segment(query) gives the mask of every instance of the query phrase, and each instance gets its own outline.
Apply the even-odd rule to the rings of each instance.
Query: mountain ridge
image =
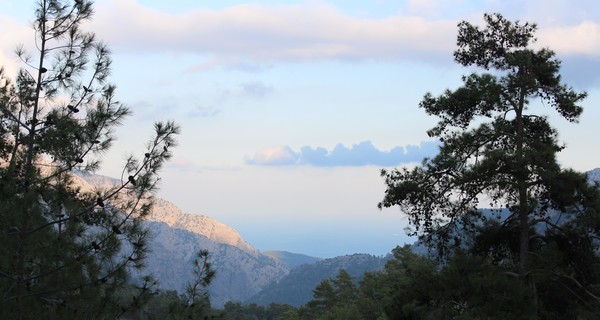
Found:
[[[205,249],[209,251],[209,260],[217,274],[209,287],[211,303],[218,308],[228,301],[243,301],[262,290],[265,286],[280,279],[289,273],[289,269],[283,262],[264,255],[245,241],[235,229],[210,217],[199,214],[183,213],[175,204],[154,195],[152,212],[142,221],[143,225],[150,231],[149,250],[146,259],[146,268],[138,272],[131,270],[133,275],[152,274],[158,281],[160,290],[175,290],[181,293],[193,279],[193,262],[198,251]],[[120,186],[122,182],[118,179],[82,172],[74,172],[74,184],[84,192],[91,192],[101,194]]]
[[[149,244],[150,250],[147,261],[147,270],[159,280],[161,289],[183,291],[187,283],[192,280],[192,263],[196,253],[201,249],[207,249],[210,254],[210,260],[218,274],[209,288],[211,301],[215,307],[222,307],[227,301],[233,301],[263,304],[267,305],[274,302],[301,305],[312,298],[312,291],[317,284],[324,279],[334,277],[341,267],[358,279],[365,271],[376,271],[382,268],[387,257],[378,257],[366,254],[355,254],[326,259],[322,259],[284,251],[269,251],[261,252],[252,246],[233,228],[210,217],[200,214],[184,213],[173,203],[156,196],[153,210],[144,222],[153,235]],[[113,188],[121,184],[121,180],[87,173],[76,173],[76,182],[84,191],[99,192]],[[600,181],[600,167],[587,172],[589,182]]]
[[[261,253],[272,258],[280,261],[286,265],[290,270],[305,264],[312,264],[317,262],[323,260],[322,258],[314,257],[302,254],[289,252],[287,251],[269,250],[271,251],[264,251]]]
[[[257,253],[258,251],[243,239],[241,235],[232,227],[220,222],[215,219],[205,215],[194,213],[185,213],[173,203],[155,195],[153,199],[154,204],[151,212],[145,219],[149,221],[163,222],[171,227],[185,230],[203,235],[212,240],[221,243],[232,245],[247,251]],[[74,173],[77,180],[76,184],[85,191],[100,190],[107,190],[115,187],[121,184],[121,180],[101,175],[78,171]]]
[[[171,227],[185,230],[196,233],[201,234],[214,241],[235,246],[241,249],[258,254],[258,250],[253,247],[243,239],[241,235],[233,228],[210,217],[205,215],[193,213],[184,213],[173,203],[161,198],[155,197],[153,210],[146,220],[163,222]]]

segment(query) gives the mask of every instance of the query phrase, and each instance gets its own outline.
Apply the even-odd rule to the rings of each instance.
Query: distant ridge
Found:
[[[335,277],[342,268],[346,270],[357,281],[363,278],[365,272],[381,271],[391,256],[379,257],[367,254],[353,254],[328,259],[324,259],[312,264],[304,264],[296,268],[291,270],[289,274],[281,279],[267,286],[259,293],[245,302],[250,303],[255,303],[261,305],[268,305],[272,303],[288,304],[293,306],[298,307],[306,303],[313,298],[313,289],[323,280]]]
[[[322,260],[321,258],[314,257],[301,254],[293,253],[286,251],[264,251],[263,254],[274,259],[279,261],[285,264],[290,270],[302,265],[307,264],[312,264]]]

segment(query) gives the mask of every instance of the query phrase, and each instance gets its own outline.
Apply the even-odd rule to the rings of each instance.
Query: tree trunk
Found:
[[[524,131],[523,114],[525,99],[525,88],[521,88],[518,103],[518,108],[516,111],[516,120],[517,130],[515,142],[516,146],[515,176],[518,190],[518,202],[519,234],[519,267],[518,274],[523,285],[530,288],[532,292],[532,303],[537,311],[537,292],[534,283],[530,283],[528,265],[529,243],[530,234],[529,233],[529,219],[530,209],[527,184],[528,178],[528,171],[523,151],[525,134]]]

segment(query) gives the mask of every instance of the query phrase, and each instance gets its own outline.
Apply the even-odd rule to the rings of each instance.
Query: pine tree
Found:
[[[340,269],[335,278],[328,279],[324,280],[317,285],[313,291],[313,299],[306,304],[307,317],[313,319],[339,319],[337,318],[351,319],[360,318],[361,316],[355,304],[357,295],[357,289],[353,281],[353,277],[344,269]]]
[[[193,273],[194,277],[191,282],[187,285],[185,293],[181,294],[174,290],[168,291],[152,291],[152,296],[144,300],[145,304],[141,305],[139,309],[131,310],[124,314],[124,318],[129,319],[148,319],[165,320],[188,319],[213,319],[218,313],[211,309],[208,291],[208,287],[216,274],[209,260],[209,252],[206,250],[200,250],[193,262]],[[228,302],[230,307],[234,305],[230,302]]]
[[[337,302],[336,289],[332,283],[331,279],[326,279],[317,285],[313,291],[313,299],[306,304],[314,317],[324,314],[328,311],[332,309]]]
[[[148,232],[140,223],[152,206],[151,192],[156,188],[158,171],[171,154],[179,128],[172,122],[155,124],[155,135],[150,141],[146,152],[141,158],[131,157],[125,162],[121,181],[116,186],[104,189],[86,190],[76,183],[79,172],[92,172],[100,167],[100,158],[114,140],[113,131],[131,111],[115,98],[116,87],[108,81],[111,65],[110,52],[106,45],[96,39],[93,33],[82,31],[81,24],[92,17],[92,1],[40,0],[35,15],[35,50],[29,53],[24,46],[17,47],[17,53],[23,64],[14,81],[2,70],[0,75],[0,242],[0,319],[72,319],[115,318],[130,308],[140,305],[153,283],[151,278],[140,279],[134,296],[124,300],[116,293],[131,283],[127,272],[133,268],[142,268],[147,248]]]
[[[460,65],[477,67],[485,71],[463,77],[463,85],[455,90],[446,90],[439,98],[427,93],[419,106],[429,114],[439,117],[441,121],[427,133],[443,141],[438,156],[425,160],[417,168],[381,171],[387,185],[386,194],[379,207],[399,206],[408,216],[413,232],[424,242],[436,248],[441,257],[447,257],[453,247],[472,248],[471,252],[488,258],[531,290],[530,303],[535,306],[554,308],[553,294],[561,286],[568,294],[562,304],[577,309],[581,306],[598,310],[600,303],[598,287],[598,247],[600,203],[597,188],[589,185],[584,174],[561,168],[556,158],[557,153],[565,147],[558,142],[558,134],[547,117],[533,110],[550,106],[569,122],[577,122],[582,112],[581,101],[587,96],[560,82],[560,63],[550,49],[532,49],[536,24],[508,21],[499,14],[485,14],[486,27],[482,29],[463,20],[458,26],[457,49],[453,55]],[[494,210],[485,212],[479,209],[489,204]],[[556,283],[552,290],[549,283]]]
[[[212,312],[207,289],[215,275],[215,273],[209,260],[209,252],[206,250],[200,250],[197,254],[194,264],[193,270],[194,276],[193,281],[187,285],[185,293],[175,304],[171,306],[171,313],[177,315],[175,318],[181,317],[187,319],[206,319]]]

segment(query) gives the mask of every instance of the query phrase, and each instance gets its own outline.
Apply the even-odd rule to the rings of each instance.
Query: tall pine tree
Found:
[[[580,103],[587,96],[562,83],[559,73],[560,63],[550,49],[532,49],[536,24],[512,22],[497,14],[485,14],[486,27],[480,28],[464,21],[458,25],[457,49],[454,54],[455,60],[462,65],[483,69],[483,73],[473,73],[463,78],[463,85],[455,90],[447,90],[437,98],[427,93],[420,105],[428,114],[439,117],[441,121],[427,133],[443,142],[438,155],[425,160],[414,169],[400,169],[381,172],[388,187],[380,207],[399,206],[408,216],[414,234],[437,249],[441,257],[447,257],[452,247],[470,247],[471,252],[488,258],[505,269],[505,274],[519,279],[531,292],[530,305],[551,307],[558,291],[571,294],[563,303],[575,308],[559,311],[566,315],[582,305],[598,310],[600,303],[598,285],[598,239],[600,232],[600,207],[598,189],[589,185],[584,174],[561,168],[556,158],[557,153],[565,147],[558,142],[558,135],[547,117],[535,110],[544,107],[552,108],[567,121],[577,122],[582,112]],[[478,208],[489,206],[496,210],[483,211]]]
[[[171,154],[179,128],[172,122],[155,124],[155,136],[150,140],[146,153],[139,158],[131,157],[126,161],[120,183],[113,187],[94,190],[83,189],[75,183],[77,172],[93,171],[99,168],[100,158],[114,140],[113,131],[131,111],[115,99],[115,86],[108,82],[111,65],[110,50],[91,33],[82,31],[81,24],[92,17],[92,2],[87,0],[39,0],[33,24],[35,32],[35,45],[30,53],[21,45],[16,51],[23,64],[14,82],[4,71],[0,72],[0,245],[0,319],[71,319],[116,318],[146,295],[152,282],[148,277],[140,281],[133,297],[118,300],[117,292],[129,284],[128,269],[142,268],[147,248],[148,231],[139,223],[152,207],[151,193],[156,187],[158,171]]]

